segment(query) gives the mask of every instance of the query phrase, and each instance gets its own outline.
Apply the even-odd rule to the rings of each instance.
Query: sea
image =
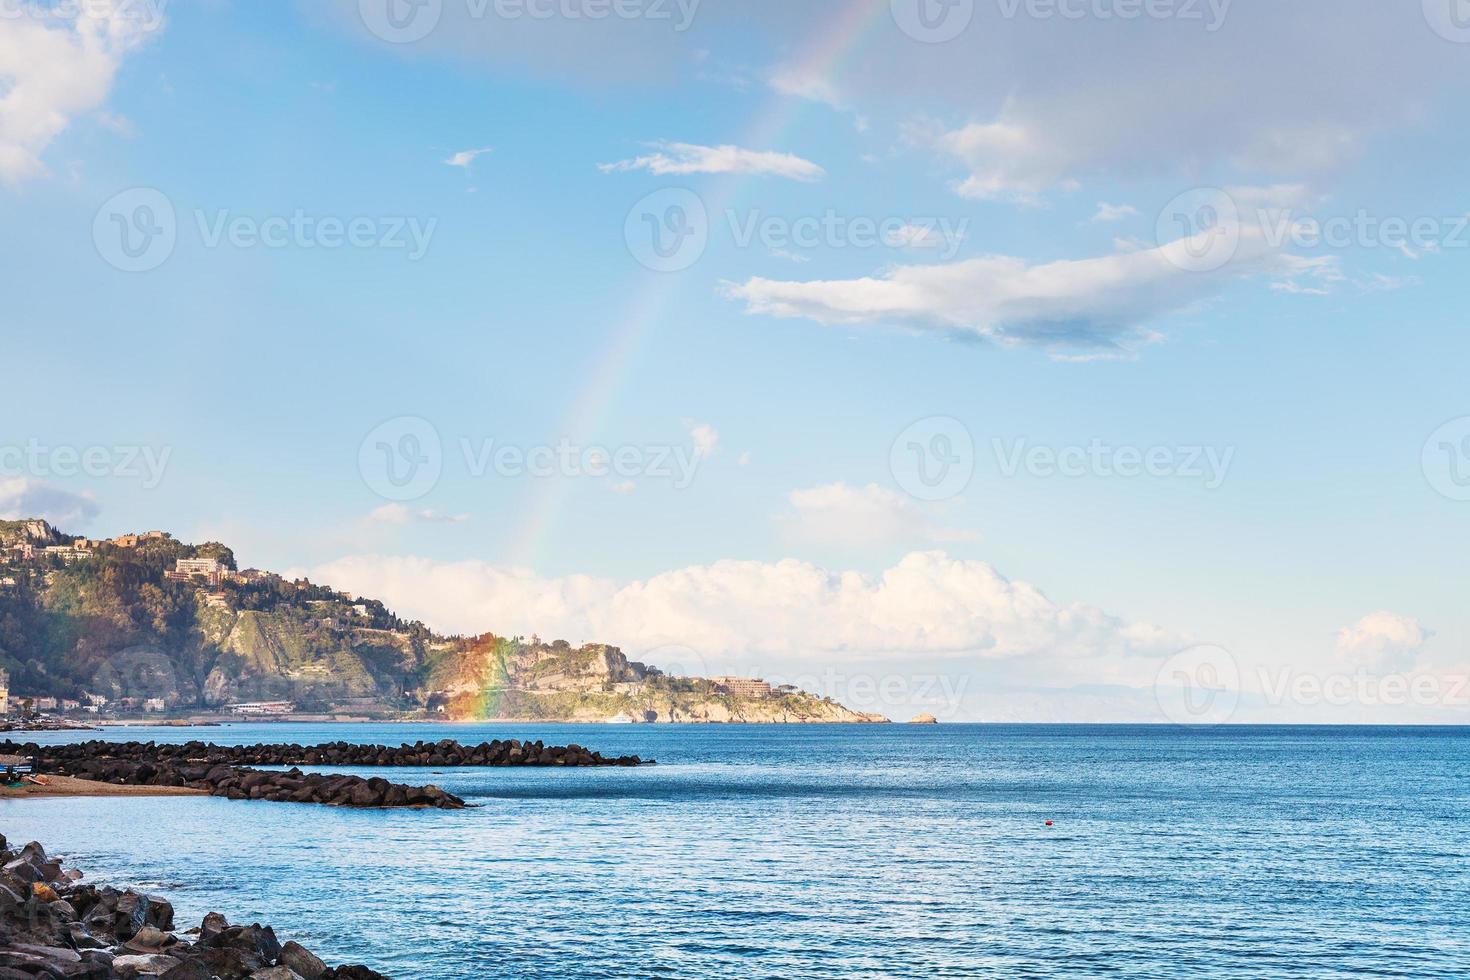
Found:
[[[0,830],[13,840],[38,839],[101,883],[142,887],[168,896],[185,926],[218,909],[233,922],[265,922],[333,963],[360,962],[396,979],[567,978],[1137,977],[1141,978],[1470,977],[1470,728],[1217,727],[940,725],[936,726],[242,724],[217,728],[109,730],[105,738],[218,743],[534,739],[659,760],[639,769],[372,770],[395,781],[436,784],[476,804],[467,811],[371,811],[211,798],[0,800]],[[24,737],[75,741],[90,732]]]

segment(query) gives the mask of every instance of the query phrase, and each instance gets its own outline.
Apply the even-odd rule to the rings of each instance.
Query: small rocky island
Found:
[[[214,978],[255,978],[259,980],[388,980],[364,966],[330,967],[297,942],[280,943],[270,925],[230,925],[223,914],[210,913],[197,928],[177,932],[173,908],[166,899],[133,891],[83,884],[80,870],[65,870],[36,841],[11,851],[4,836],[0,839],[0,979],[132,980],[138,977],[157,977],[163,980],[210,980]]]
[[[28,759],[35,773],[65,776],[109,784],[190,789],[236,800],[259,800],[355,807],[405,807],[463,809],[465,801],[435,786],[408,786],[377,777],[302,772],[299,765],[391,767],[539,766],[547,767],[634,766],[649,764],[637,756],[609,758],[574,744],[562,747],[510,739],[469,746],[450,740],[393,747],[340,742],[308,747],[294,744],[217,745],[196,741],[180,744],[94,741],[50,746],[9,741],[0,743],[0,754]],[[253,766],[290,766],[285,771],[258,769]]]

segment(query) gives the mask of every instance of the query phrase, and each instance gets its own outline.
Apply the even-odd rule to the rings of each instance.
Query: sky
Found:
[[[1461,1],[1225,0],[264,0],[0,0],[0,324],[10,356],[0,384],[0,517],[37,516],[92,537],[161,527],[188,541],[225,540],[242,561],[375,596],[439,629],[606,642],[673,671],[789,680],[901,720],[927,710],[944,720],[1441,723],[1470,719],[1465,530],[1470,512],[1470,396],[1465,392],[1469,12]]]

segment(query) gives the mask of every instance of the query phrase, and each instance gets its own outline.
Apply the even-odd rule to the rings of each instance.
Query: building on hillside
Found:
[[[293,702],[285,701],[276,701],[272,702],[254,702],[236,703],[226,706],[226,710],[234,714],[247,715],[278,715],[289,714],[294,708]]]
[[[33,711],[56,711],[59,705],[58,699],[49,696],[30,698]]]
[[[218,559],[210,558],[181,558],[176,560],[176,571],[188,575],[214,575],[226,570]]]
[[[69,564],[80,558],[89,556],[91,552],[85,548],[78,548],[72,545],[61,545],[59,546],[49,546],[44,549],[44,553],[49,556],[57,557]]]
[[[9,679],[8,672],[0,669],[0,718],[9,714]]]
[[[155,713],[166,711],[166,701],[162,698],[148,698],[143,701],[142,706],[144,712]]]
[[[141,536],[134,534],[120,536],[111,540],[111,544],[120,548],[135,548],[138,544]]]
[[[175,570],[165,572],[165,578],[171,581],[186,582],[202,580],[209,585],[218,586],[232,576],[221,562],[212,558],[176,559]]]
[[[772,686],[764,680],[726,676],[712,678],[714,684],[723,692],[734,696],[749,697],[763,697],[772,694]]]

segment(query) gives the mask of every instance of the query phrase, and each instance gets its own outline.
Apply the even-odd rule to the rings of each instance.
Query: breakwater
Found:
[[[58,763],[89,759],[103,759],[243,766],[305,766],[309,765],[395,767],[534,766],[635,766],[653,763],[636,755],[607,757],[576,744],[550,747],[541,741],[497,740],[468,745],[448,740],[408,743],[397,746],[335,742],[308,746],[280,743],[230,746],[194,741],[179,744],[93,740],[61,745],[0,742],[0,754],[23,754]]]
[[[536,766],[635,766],[645,763],[637,756],[608,758],[577,745],[547,746],[541,742],[497,741],[466,746],[451,740],[394,747],[340,742],[321,745],[269,744],[224,746],[195,741],[181,744],[94,741],[44,746],[33,743],[0,742],[0,753],[33,759],[34,771],[120,785],[190,788],[231,799],[357,807],[407,807],[459,809],[466,805],[462,799],[432,785],[414,787],[377,777],[302,772],[300,765],[392,767]],[[286,771],[258,769],[253,766],[290,766]]]

